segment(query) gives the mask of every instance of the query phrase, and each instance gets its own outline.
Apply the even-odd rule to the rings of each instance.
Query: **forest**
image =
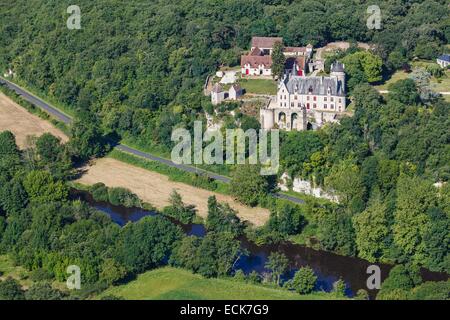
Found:
[[[264,181],[253,168],[217,168],[232,171],[231,191],[243,204],[268,206],[272,212],[271,220],[262,229],[248,231],[248,236],[261,242],[285,240],[300,234],[308,234],[318,241],[319,248],[376,262],[388,262],[450,273],[450,132],[450,104],[414,80],[402,80],[390,86],[388,95],[381,95],[371,86],[414,59],[434,59],[442,53],[450,38],[449,1],[416,0],[379,0],[382,16],[382,29],[367,30],[367,1],[260,0],[102,1],[79,0],[82,30],[69,30],[66,26],[68,4],[57,0],[33,1],[17,0],[0,6],[0,70],[13,69],[21,83],[50,99],[57,101],[75,115],[70,141],[65,147],[49,135],[38,139],[33,150],[21,153],[8,133],[2,133],[0,147],[2,192],[0,226],[1,251],[13,254],[17,262],[32,270],[51,270],[51,277],[62,279],[67,258],[87,257],[78,263],[90,270],[85,276],[87,281],[113,283],[129,274],[156,267],[173,251],[170,263],[211,277],[229,273],[229,262],[240,253],[234,241],[245,227],[228,222],[235,220],[234,213],[211,200],[209,228],[215,232],[205,240],[183,238],[176,226],[164,218],[148,219],[122,229],[80,203],[69,203],[66,182],[73,176],[73,165],[108,152],[113,141],[126,141],[143,149],[169,153],[172,147],[171,131],[179,127],[193,128],[194,120],[205,120],[205,113],[213,108],[208,98],[201,95],[205,78],[219,67],[238,65],[241,51],[247,49],[252,36],[282,36],[288,46],[324,45],[332,41],[369,42],[377,47],[368,55],[354,48],[331,59],[344,60],[349,67],[348,82],[355,115],[317,131],[281,133],[281,171],[336,191],[341,200],[339,204],[310,201],[302,208],[275,205],[267,199],[274,181]],[[381,296],[403,298],[419,283],[411,272],[397,267],[392,282]],[[214,258],[199,263],[198,247],[211,246],[222,241],[228,244],[224,265],[214,265]],[[174,206],[166,210],[167,215],[192,220],[192,208],[185,207],[174,194]],[[259,122],[246,118],[227,125],[258,128]],[[144,256],[144,247],[134,247],[138,239],[147,246],[162,243]],[[208,247],[214,253],[225,249]],[[306,269],[302,276],[312,278]]]

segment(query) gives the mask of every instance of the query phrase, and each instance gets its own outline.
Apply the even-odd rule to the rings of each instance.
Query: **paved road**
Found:
[[[38,107],[44,110],[48,113],[66,124],[70,123],[71,118],[54,107],[43,101],[22,88],[0,77],[0,83],[5,85],[16,92],[17,94],[22,96],[26,100]]]
[[[186,165],[178,164],[174,163],[170,160],[149,154],[127,146],[122,144],[115,146],[118,150],[151,160],[156,161],[175,168],[188,172],[205,175],[212,179],[226,183],[230,183],[231,179],[228,177],[223,176],[204,170]],[[1,77],[0,78],[0,83],[5,85],[20,95],[26,100],[38,107],[41,108],[59,120],[68,125],[72,121],[71,117],[63,113],[56,108],[22,88]],[[299,204],[304,204],[303,200],[290,196],[282,194],[273,194],[274,197],[287,200]]]

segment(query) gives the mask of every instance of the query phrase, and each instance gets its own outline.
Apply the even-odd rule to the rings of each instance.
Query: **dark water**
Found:
[[[372,263],[359,258],[338,255],[327,251],[315,250],[305,246],[287,242],[274,245],[265,245],[259,246],[251,242],[245,237],[240,238],[242,246],[250,254],[241,258],[235,265],[235,270],[241,269],[247,274],[253,271],[263,275],[268,272],[265,265],[271,252],[277,251],[286,255],[290,263],[290,270],[283,280],[289,280],[300,267],[308,266],[313,269],[318,278],[316,289],[328,292],[333,289],[333,283],[341,278],[347,285],[346,294],[351,297],[360,289],[368,291],[371,298],[375,297],[377,290],[368,290],[366,283],[368,276],[367,269]],[[109,215],[113,221],[122,226],[129,222],[135,222],[146,216],[154,216],[159,213],[138,208],[127,208],[120,206],[115,206],[109,203],[95,201],[89,193],[83,191],[71,190],[72,199],[80,199],[88,203],[96,209]],[[182,224],[174,219],[170,219],[182,228],[186,234],[202,237],[207,233],[203,224]],[[441,281],[449,279],[446,273],[436,273],[422,268],[421,274],[424,281]],[[380,268],[382,281],[387,277],[392,265],[376,263]]]

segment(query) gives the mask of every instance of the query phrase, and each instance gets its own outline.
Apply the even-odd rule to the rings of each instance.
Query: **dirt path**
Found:
[[[20,106],[4,94],[0,92],[0,131],[4,131],[8,130],[15,134],[17,143],[20,149],[26,147],[26,140],[27,136],[32,135],[40,136],[44,133],[48,132],[60,138],[64,142],[68,141],[68,138],[65,134],[48,122],[28,112],[27,110]]]
[[[268,219],[270,214],[267,209],[259,208],[249,208],[238,203],[228,196],[201,189],[182,183],[170,181],[168,177],[163,175],[130,165],[111,158],[104,158],[96,161],[94,164],[87,168],[87,171],[77,182],[88,185],[92,185],[98,182],[102,182],[109,187],[124,187],[129,189],[136,194],[143,200],[155,206],[156,208],[161,209],[165,206],[169,205],[168,199],[173,189],[177,190],[182,196],[184,203],[196,205],[200,217],[207,217],[207,201],[209,196],[215,195],[220,202],[226,202],[239,212],[239,216],[242,220],[246,220],[257,226],[263,225]]]

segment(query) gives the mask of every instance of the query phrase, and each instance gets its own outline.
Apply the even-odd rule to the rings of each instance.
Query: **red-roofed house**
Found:
[[[271,56],[274,45],[278,42],[283,44],[283,38],[279,37],[252,37],[250,54],[241,56],[241,71],[242,75],[255,76],[272,76],[272,60]],[[287,58],[286,65],[286,69],[291,72],[294,70],[295,75],[305,75],[307,62],[312,56],[313,46],[309,44],[305,47],[284,47],[284,54]]]
[[[251,50],[252,52],[255,48],[259,48],[263,53],[267,55],[267,54],[271,55],[274,44],[277,42],[283,43],[283,38],[279,37],[253,37],[252,39],[251,46]]]
[[[272,76],[271,66],[272,68],[272,60],[271,56],[265,55],[267,56],[259,56],[247,55],[241,57],[241,71],[243,75],[249,75],[254,76],[259,75]]]

